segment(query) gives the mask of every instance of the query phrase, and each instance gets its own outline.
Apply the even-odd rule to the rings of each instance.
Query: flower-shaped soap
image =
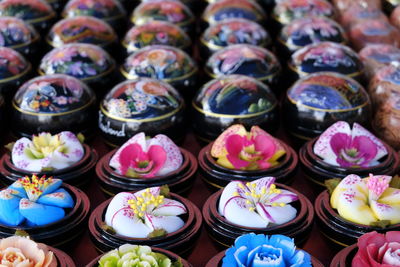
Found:
[[[283,235],[267,235],[250,233],[239,237],[235,240],[235,244],[225,252],[225,256],[222,260],[222,267],[260,266],[281,266],[304,267],[311,267],[311,256],[305,251],[296,249],[296,247],[293,239]]]
[[[204,11],[202,16],[202,20],[210,25],[214,24],[221,21],[233,18],[241,18],[250,20],[256,22],[261,23],[266,21],[266,15],[264,11],[261,6],[254,1],[238,0],[221,0],[210,4],[207,7]]]
[[[340,73],[356,79],[360,79],[363,71],[363,66],[356,52],[355,52],[349,47],[337,43],[329,42],[322,42],[320,43],[310,44],[298,50],[292,55],[289,66],[297,75],[295,76],[303,77],[315,72],[328,71]]]
[[[85,16],[92,16],[106,21],[116,29],[116,27],[122,28],[123,20],[126,14],[124,9],[119,1],[113,0],[70,0],[64,8],[62,15],[65,19],[66,17]],[[119,25],[116,23],[122,23]]]
[[[179,148],[173,141],[166,136],[161,134],[157,135],[153,138],[147,139],[143,132],[137,134],[131,138],[120,148],[116,152],[110,160],[110,166],[114,168],[119,174],[126,176],[135,178],[139,177],[146,178],[151,178],[157,176],[163,176],[178,169],[182,164],[183,158]]]
[[[105,223],[114,229],[117,234],[132,238],[146,238],[152,235],[160,236],[177,231],[184,226],[184,221],[178,216],[187,213],[186,207],[178,201],[165,197],[161,187],[154,187],[145,189],[132,194],[125,192],[117,194],[108,205],[105,215]]]
[[[204,51],[203,53],[206,55],[212,54],[210,53],[228,46],[236,44],[247,44],[264,47],[270,45],[271,39],[268,33],[262,26],[257,23],[250,20],[239,18],[234,18],[230,19],[227,19],[211,25],[205,30],[200,39],[201,43],[204,47],[204,49],[208,49],[208,52]]]
[[[135,25],[142,25],[150,21],[166,21],[176,25],[180,27],[190,34],[194,23],[194,16],[190,9],[184,4],[180,1],[168,0],[153,0],[151,1],[146,1],[137,6],[132,14],[131,18],[131,22]]]
[[[0,16],[14,16],[34,25],[35,27],[39,27],[40,29],[44,29],[51,25],[48,23],[56,17],[56,13],[46,1],[42,0],[5,0],[0,2]]]
[[[298,200],[297,195],[287,190],[276,188],[274,177],[266,177],[254,181],[245,183],[240,181],[235,181],[231,182],[224,188],[219,200],[218,209],[220,214],[225,217],[227,221],[234,224],[246,227],[263,229],[274,225],[278,225],[286,223],[290,221],[296,217],[297,210],[288,203]]]
[[[90,16],[75,16],[77,17],[66,18],[61,20],[55,24],[53,26],[46,37],[46,41],[53,47],[60,47],[66,44],[75,43],[87,43],[91,44],[98,45],[104,48],[117,41],[117,36],[113,29],[104,21],[100,19]]]
[[[121,69],[122,74],[128,79],[136,79],[142,77],[152,78],[173,83],[179,81],[183,81],[191,77],[197,72],[197,68],[196,64],[187,53],[180,49],[169,46],[164,46],[156,45],[142,48],[127,58]]]
[[[322,158],[327,163],[334,166],[358,168],[361,167],[370,167],[379,164],[379,160],[388,154],[388,152],[384,144],[376,137],[362,126],[357,123],[354,123],[352,129],[346,121],[338,121],[322,133],[315,143],[313,150],[315,154]]]
[[[46,245],[41,243],[37,243],[29,239],[29,237],[11,236],[11,237],[0,239],[0,260],[2,266],[29,267],[33,266],[36,267],[58,267],[57,256]]]
[[[367,233],[363,235],[358,239],[356,247],[358,250],[352,260],[352,267],[363,267],[369,263],[373,263],[375,267],[400,266],[400,259],[399,255],[400,251],[400,231],[389,231],[384,234],[378,233],[374,230],[373,232]]]
[[[10,226],[21,226],[25,225],[29,227],[46,225],[60,220],[64,217],[66,213],[65,209],[72,208],[74,205],[74,201],[72,197],[65,189],[61,188],[62,184],[62,181],[58,179],[46,178],[45,177],[39,178],[34,175],[31,178],[27,177],[20,179],[11,185],[6,189],[0,191],[0,223]]]
[[[375,176],[371,174],[366,178],[361,178],[356,175],[350,175],[344,178],[337,186],[332,193],[330,200],[332,208],[336,209],[341,217],[349,221],[360,224],[367,225],[381,221],[388,221],[391,225],[400,223],[400,189],[390,187],[389,184],[392,178],[391,176]]]
[[[141,266],[164,267],[170,267],[179,266],[183,267],[182,263],[182,259],[175,261],[177,259],[172,259],[167,255],[158,251],[159,249],[155,250],[148,246],[141,246],[128,244],[124,244],[116,249],[109,252],[103,255],[98,261],[98,266],[101,267],[133,266]]]
[[[269,134],[257,126],[253,126],[248,133],[243,125],[233,125],[223,132],[212,145],[211,152],[212,157],[217,158],[217,164],[226,168],[240,170],[264,170],[279,164],[278,160],[283,156],[286,152],[280,142]]]
[[[238,44],[229,46],[214,53],[208,60],[206,64],[205,71],[208,75],[214,78],[220,77],[225,75],[236,74],[246,75],[257,79],[266,83],[272,87],[277,81],[277,78],[281,71],[280,63],[273,53],[263,48],[245,44]]]
[[[325,0],[283,0],[277,2],[272,15],[275,20],[281,24],[284,25],[288,24],[294,20],[300,18],[315,16],[321,16],[331,18],[335,16],[334,9],[331,3]]]
[[[82,80],[87,81],[106,75],[115,68],[115,63],[108,53],[98,46],[90,44],[76,43],[68,44],[58,48],[55,48],[43,57],[38,71],[43,75],[58,74],[66,74]]]
[[[126,48],[127,54],[131,54],[141,48],[152,45],[167,45],[182,49],[188,49],[191,43],[190,37],[178,26],[166,21],[150,21],[142,25],[138,25],[131,28],[126,34],[122,42],[123,46]]]
[[[331,19],[324,17],[306,17],[304,18],[300,18],[293,21],[287,25],[281,30],[278,41],[290,52],[294,52],[298,49],[310,44],[315,43],[326,41],[338,43],[346,43],[346,35],[342,27],[338,23]]]
[[[0,19],[0,46],[3,47],[13,48],[23,54],[29,54],[29,47],[35,43],[39,41],[39,34],[32,26],[21,19],[14,17],[2,16]]]
[[[84,148],[73,132],[65,131],[56,135],[52,135],[48,133],[41,133],[37,136],[33,136],[31,140],[25,137],[22,138],[16,141],[12,148],[11,159],[14,165],[18,168],[31,172],[37,172],[54,170],[58,170],[69,167],[81,160],[84,154]]]

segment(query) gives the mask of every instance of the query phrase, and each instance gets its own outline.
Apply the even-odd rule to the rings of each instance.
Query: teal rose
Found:
[[[272,236],[250,233],[237,238],[234,245],[226,251],[225,257],[223,259],[222,267],[233,267],[237,266],[244,267],[248,266],[257,267],[306,267],[311,266],[311,258],[309,254],[301,250],[297,250],[295,245],[293,239],[283,235],[270,235]]]

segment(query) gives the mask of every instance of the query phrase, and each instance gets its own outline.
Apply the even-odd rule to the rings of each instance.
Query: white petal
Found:
[[[218,207],[219,213],[223,215],[224,213],[224,208],[227,202],[233,197],[234,197],[234,193],[236,192],[238,188],[238,184],[242,182],[234,181],[232,182],[231,182],[224,188],[219,200],[219,204]]]
[[[59,134],[59,136],[61,141],[68,149],[67,148],[67,153],[65,153],[70,163],[71,162],[77,162],[84,157],[84,147],[74,133],[68,131],[64,131]]]
[[[113,156],[110,161],[110,166],[119,171],[120,167],[119,159],[121,151],[127,147],[129,145],[137,143],[138,144],[142,147],[143,151],[147,151],[146,146],[146,137],[144,133],[142,132],[140,132],[132,137],[121,146],[116,152]]]
[[[275,183],[276,178],[274,177],[264,177],[250,182],[251,186],[249,187],[253,188],[254,183],[256,187],[255,190],[257,191],[261,191],[263,187],[264,188],[269,189],[271,185]]]
[[[167,199],[164,199],[164,203],[157,207],[153,212],[154,216],[175,216],[187,213],[186,207],[180,202],[175,200],[169,199],[165,198]]]
[[[175,232],[184,226],[184,221],[180,218],[176,216],[162,216],[146,215],[145,220],[146,225],[150,228],[155,229],[163,229],[169,233]]]
[[[151,139],[149,146],[154,145],[158,145],[162,147],[163,147],[167,154],[167,158],[165,163],[163,167],[159,170],[157,174],[160,175],[165,175],[176,170],[182,165],[183,161],[183,157],[179,148],[171,139],[164,135],[160,134]]]
[[[279,224],[283,224],[292,220],[296,217],[297,211],[295,208],[290,205],[286,205],[282,207],[278,206],[279,207],[265,207],[265,209],[268,213],[273,219],[272,223]],[[261,214],[263,213],[258,212]]]
[[[27,153],[25,152],[27,148],[31,145],[33,145],[31,140],[27,138],[21,138],[14,144],[13,149],[11,155],[11,159],[14,165],[18,168],[31,172],[39,172],[44,168],[49,167],[51,162],[50,158],[48,157],[41,159],[35,159],[30,157],[29,158]]]
[[[286,203],[286,204],[298,200],[298,198],[297,194],[287,190],[281,189],[281,192],[278,194],[271,194],[271,196],[269,199],[271,202]]]
[[[369,138],[377,145],[377,150],[378,148],[377,154],[374,158],[373,161],[376,161],[381,158],[385,156],[388,152],[386,148],[382,142],[375,136],[370,132],[359,124],[354,122],[352,132],[352,136],[353,138],[357,136],[365,136]]]
[[[114,219],[112,220],[113,224],[106,224],[112,227],[116,232],[118,234],[129,237],[138,238],[146,238],[153,230],[140,220],[135,217],[129,208],[118,211],[114,216]]]
[[[106,224],[111,226],[114,215],[120,210],[126,207],[128,207],[127,201],[130,199],[134,198],[133,194],[127,192],[123,192],[116,195],[115,195],[109,204],[107,208],[105,216],[105,220]]]
[[[399,204],[400,206],[400,189],[392,188],[387,188],[384,193],[380,196],[379,201],[380,203],[391,204]]]
[[[350,189],[353,190],[361,191],[365,196],[365,201],[367,201],[368,190],[366,184],[367,183],[362,182],[363,180],[357,175],[351,174],[342,179],[342,181],[337,186],[334,190],[331,196],[330,201],[332,208],[336,209],[338,205],[339,196],[343,194],[345,192]],[[355,188],[356,186],[357,184],[357,189]]]
[[[238,197],[234,197],[229,200],[226,204],[223,215],[229,222],[243,226],[247,227],[262,228],[266,228],[269,222],[261,217],[257,212],[249,210],[246,204],[246,199]]]
[[[368,202],[364,194],[354,190],[348,189],[345,193],[340,195],[337,201],[337,210],[340,216],[348,220],[353,222],[362,224],[367,225],[371,224],[373,222],[377,221],[377,217],[373,212],[368,204]]]
[[[379,220],[390,220],[391,224],[396,224],[400,223],[400,204],[392,204],[392,205],[380,203],[376,201],[371,201],[370,204],[371,209]]]
[[[337,122],[332,125],[322,133],[316,142],[313,149],[314,153],[322,158],[326,162],[333,165],[337,165],[336,159],[336,155],[332,149],[330,143],[331,137],[337,133],[344,133],[348,135],[351,135],[351,130],[350,125],[346,122],[342,121],[338,121],[340,122]]]

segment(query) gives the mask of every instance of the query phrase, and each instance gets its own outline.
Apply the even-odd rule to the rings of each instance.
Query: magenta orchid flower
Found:
[[[340,120],[331,126],[319,137],[314,146],[314,153],[323,159],[327,163],[335,166],[346,167],[370,167],[378,164],[380,159],[385,156],[388,152],[384,144],[380,140],[367,130],[355,122],[352,129],[348,123]]]
[[[270,224],[275,225],[283,224],[290,221],[296,217],[297,210],[288,203],[298,200],[298,196],[294,193],[283,189],[277,189],[274,183],[275,177],[266,177],[250,182],[246,183],[239,181],[235,181],[231,182],[224,188],[219,201],[219,213],[225,217],[229,222],[246,227],[261,228],[267,228]]]
[[[110,166],[114,168],[119,174],[131,177],[136,177],[151,178],[157,176],[162,176],[174,171],[182,165],[183,157],[178,146],[169,138],[164,135],[157,135],[153,138],[147,140],[144,133],[138,133],[126,142],[113,156],[110,161]]]
[[[223,132],[215,141],[211,149],[211,155],[215,158],[217,158],[217,163],[225,168],[247,170],[256,170],[267,169],[278,164],[278,159],[286,153],[279,141],[257,126],[253,126],[248,133],[243,125],[233,125]]]
[[[181,202],[167,198],[162,193],[160,187],[152,187],[133,193],[123,192],[116,195],[111,201],[107,208],[105,216],[105,223],[113,228],[117,234],[133,238],[147,238],[154,230],[163,230],[167,233],[172,233],[183,227],[184,221],[178,216],[187,213],[187,209]]]

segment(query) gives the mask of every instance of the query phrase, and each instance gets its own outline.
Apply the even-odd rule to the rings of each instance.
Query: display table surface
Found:
[[[328,266],[336,252],[330,246],[319,231],[315,223],[313,229],[311,236],[302,248],[317,258],[323,263]],[[199,240],[194,250],[187,259],[194,267],[204,267],[208,260],[218,253],[219,251],[214,245],[212,240],[208,236],[204,226]],[[100,254],[95,248],[90,239],[89,232],[87,229],[85,233],[82,237],[70,251],[66,251],[74,260],[78,267],[84,266]],[[199,175],[197,176],[191,192],[189,194],[188,198],[193,202],[201,209],[206,199],[213,193],[207,188]],[[306,181],[299,167],[294,183],[291,185],[300,192],[307,196],[313,203],[318,193],[313,190],[310,184]],[[91,180],[90,185],[85,190],[91,202],[91,208],[92,210],[105,200],[106,196],[102,192],[96,182],[95,175]],[[192,134],[188,134],[185,139],[182,146],[190,151],[197,156],[202,146]],[[98,137],[89,144],[98,151],[100,157],[112,149],[102,141],[102,139]]]

